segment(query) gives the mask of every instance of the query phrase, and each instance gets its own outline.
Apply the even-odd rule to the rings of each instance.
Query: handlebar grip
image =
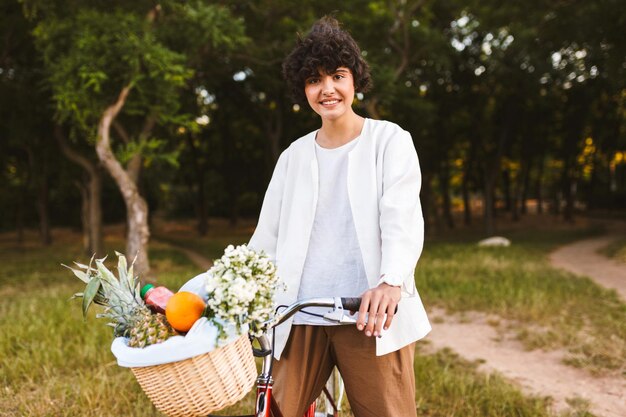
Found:
[[[345,310],[355,311],[355,312],[359,310],[361,305],[361,298],[357,297],[341,297],[341,302]],[[398,310],[398,306],[396,306],[394,313],[395,314]]]
[[[341,297],[341,302],[345,310],[355,311],[355,312],[359,310],[360,308],[361,302],[361,298],[357,297]]]

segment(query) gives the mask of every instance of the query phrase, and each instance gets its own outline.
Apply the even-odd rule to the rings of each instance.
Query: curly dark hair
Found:
[[[320,69],[331,75],[338,68],[342,66],[349,68],[353,74],[355,92],[367,92],[372,84],[369,66],[363,58],[359,47],[350,34],[341,28],[339,23],[334,17],[326,16],[315,22],[307,36],[303,38],[299,35],[295,47],[282,64],[283,74],[291,89],[292,98],[298,103],[303,104],[307,102],[304,90],[305,82],[307,78],[318,75]]]

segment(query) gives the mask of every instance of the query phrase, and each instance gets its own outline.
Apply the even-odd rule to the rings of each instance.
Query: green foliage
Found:
[[[141,155],[144,161],[144,166],[148,167],[154,162],[163,162],[172,167],[179,167],[179,160],[178,162],[179,151],[175,149],[170,151],[168,148],[168,139],[147,138],[143,138],[138,140],[129,142],[123,146],[118,147],[116,154],[117,158],[122,164],[126,164],[137,154]]]
[[[139,152],[145,158],[142,193],[166,187],[193,193],[197,201],[166,202],[157,191],[147,196],[152,206],[165,205],[184,206],[187,215],[204,206],[218,215],[256,214],[260,201],[238,204],[239,195],[260,196],[265,189],[278,154],[294,139],[318,127],[319,121],[307,108],[293,108],[279,66],[301,35],[323,14],[334,14],[355,37],[372,69],[375,88],[354,103],[358,113],[397,122],[412,134],[422,163],[425,214],[431,225],[446,201],[461,201],[462,194],[486,198],[489,193],[504,201],[506,211],[519,211],[521,196],[554,200],[554,207],[572,206],[575,199],[590,207],[621,207],[626,187],[622,154],[626,145],[624,82],[624,45],[620,23],[624,21],[624,8],[615,0],[581,3],[532,1],[522,3],[448,0],[443,2],[360,0],[340,3],[325,0],[298,3],[282,0],[212,2],[169,0],[155,4],[147,1],[23,0],[4,4],[0,25],[4,43],[0,64],[0,110],[7,115],[0,123],[0,134],[4,139],[0,160],[7,185],[0,192],[7,211],[16,212],[18,204],[5,196],[21,194],[25,200],[35,200],[36,183],[29,183],[25,147],[40,167],[44,155],[58,156],[56,149],[44,149],[55,123],[63,122],[79,149],[94,141],[102,111],[114,102],[123,86],[132,85],[128,100],[117,120],[133,143],[125,143],[117,130],[113,129],[114,151],[126,162]],[[74,205],[74,186],[58,179],[53,191]],[[61,178],[76,178],[76,170],[54,166]],[[148,117],[158,122],[143,135]],[[48,175],[36,172],[37,182]],[[246,78],[234,82],[235,73]],[[202,194],[216,196],[210,202]],[[178,160],[177,170],[168,169]]]
[[[91,131],[105,107],[114,102],[121,88],[131,84],[135,92],[131,97],[128,108],[129,114],[144,113],[149,109],[167,113],[176,110],[176,92],[193,73],[185,66],[185,56],[167,48],[158,41],[144,15],[119,9],[111,12],[104,12],[87,8],[78,10],[72,18],[52,18],[41,21],[33,33],[47,65],[59,119],[64,120],[73,120],[86,130]]]

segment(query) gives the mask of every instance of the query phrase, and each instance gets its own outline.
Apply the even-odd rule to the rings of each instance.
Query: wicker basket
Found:
[[[234,342],[208,353],[181,361],[162,365],[131,368],[142,389],[160,411],[169,416],[204,416],[235,403],[245,396],[253,386],[257,375],[257,371],[248,336],[244,334]]]

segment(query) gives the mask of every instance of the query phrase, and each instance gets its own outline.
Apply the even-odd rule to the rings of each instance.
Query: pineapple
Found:
[[[129,335],[129,346],[134,347],[142,347],[162,342],[172,336],[177,334],[168,322],[165,315],[160,313],[153,314],[149,312],[150,314],[142,316],[139,320],[135,321],[134,325],[131,327]]]
[[[118,258],[118,279],[104,264],[104,259],[95,259],[96,268],[92,268],[93,257],[89,266],[75,263],[79,269],[68,267],[77,277],[87,284],[83,293],[78,293],[73,296],[83,298],[82,309],[85,316],[92,302],[105,307],[104,312],[95,317],[100,318],[107,318],[111,321],[107,323],[114,328],[114,335],[128,338],[128,346],[133,347],[143,347],[164,341],[178,333],[169,325],[164,314],[153,314],[141,298],[138,278],[133,276],[133,263],[128,268],[126,258],[116,251]]]

